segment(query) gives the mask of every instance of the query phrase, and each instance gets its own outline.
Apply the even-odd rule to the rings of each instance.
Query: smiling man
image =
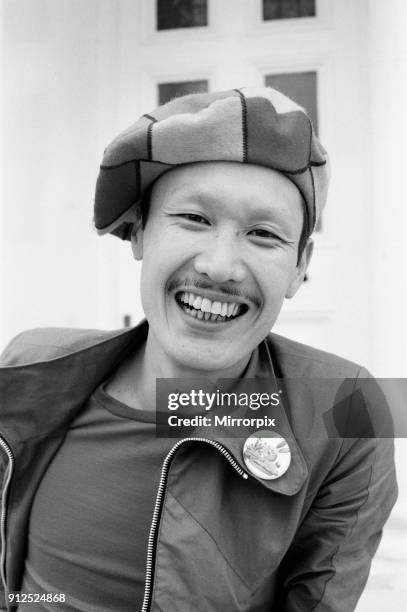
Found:
[[[148,222],[144,230],[134,231],[132,238],[136,257],[140,258],[145,250],[145,263],[142,274],[143,305],[151,325],[153,337],[163,348],[160,357],[163,362],[167,354],[173,364],[181,364],[183,374],[192,366],[195,371],[212,370],[222,375],[239,376],[246,365],[252,351],[265,337],[275,322],[285,297],[292,297],[302,281],[311,250],[311,242],[299,257],[298,250],[304,220],[300,192],[290,180],[276,171],[256,165],[242,165],[235,162],[210,162],[183,166],[163,176],[153,191]]]
[[[96,186],[95,229],[130,240],[135,259],[142,261],[141,296],[146,319],[136,329],[113,332],[81,330],[35,330],[19,335],[5,351],[1,373],[0,447],[4,470],[2,505],[2,572],[6,610],[30,610],[29,593],[43,597],[34,609],[52,610],[172,612],[348,612],[354,609],[368,577],[371,561],[396,495],[392,439],[380,438],[370,422],[371,409],[383,400],[361,366],[270,333],[285,298],[293,298],[302,283],[313,251],[310,237],[326,199],[329,161],[304,110],[273,88],[247,89],[182,97],[146,114],[107,147]],[[227,380],[261,389],[268,382],[275,391],[269,429],[231,425],[233,418],[215,426],[208,414],[186,437],[160,437],[155,430],[157,380],[178,380],[186,390],[190,379]],[[303,381],[323,381],[305,388]]]

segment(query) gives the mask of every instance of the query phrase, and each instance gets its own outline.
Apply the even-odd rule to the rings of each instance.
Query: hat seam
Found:
[[[132,208],[140,204],[142,200],[140,198],[134,201],[119,215],[111,222],[101,227],[95,226],[97,232],[103,232],[105,233],[114,229],[117,229],[121,227],[121,225],[130,223],[123,218],[127,215]],[[116,226],[116,222],[119,222]]]
[[[316,206],[316,197],[315,182],[312,167],[315,163],[313,164],[311,159],[312,153],[312,147],[314,132],[312,121],[308,115],[307,116],[310,128],[309,156],[309,170],[311,178],[312,192],[312,211],[313,215],[312,224],[309,229],[309,235],[311,235],[315,228],[317,219]],[[326,159],[325,162],[326,165]]]
[[[152,147],[153,149],[152,136],[153,125],[158,121],[152,117],[150,117],[151,121],[147,128],[147,149],[148,161],[152,161],[153,156]]]
[[[238,89],[233,90],[238,93],[241,102],[242,114],[242,138],[243,156],[242,163],[248,163],[248,133],[247,112],[247,108],[246,99],[243,93]]]
[[[164,165],[172,165],[167,163],[169,162],[164,162],[157,160],[150,159],[137,157],[138,158],[133,158],[124,162],[120,162],[119,164],[106,166],[107,165],[102,165],[100,166],[100,170],[113,170],[120,167],[124,166],[124,165],[136,162],[136,163],[145,162],[152,162]],[[171,164],[174,166],[180,164]]]
[[[313,126],[310,117],[306,115],[308,122],[310,130],[309,139],[309,151],[308,166],[311,179],[312,193],[312,219],[309,224],[309,228],[308,235],[311,235],[315,227],[316,221],[316,197],[314,179],[311,163],[312,152],[313,130]]]
[[[311,235],[315,228],[317,221],[317,213],[316,198],[315,187],[314,174],[312,171],[311,159],[312,153],[312,147],[313,127],[311,119],[306,115],[309,125],[310,129],[309,148],[309,156],[308,160],[309,172],[311,177],[312,197],[312,223],[310,223],[309,230],[308,234]]]
[[[317,162],[310,162],[305,166],[299,169],[295,170],[289,170],[273,168],[272,166],[266,166],[284,173],[289,174],[294,174],[292,175],[304,173],[308,170],[313,166],[321,166],[326,164],[326,161],[325,161],[321,163]]]
[[[153,122],[157,122],[158,120],[151,115],[149,114],[143,114],[142,116],[146,118],[151,120]]]
[[[316,197],[315,186],[314,177],[312,169],[310,165],[309,170],[311,178],[312,192],[312,209],[313,215],[312,224],[310,224],[309,233],[310,236],[315,227],[316,223]]]
[[[308,164],[309,166],[311,162],[312,150],[312,146],[313,132],[313,128],[312,123],[308,115],[305,115],[308,121],[309,126],[310,130],[309,139],[309,151],[308,160]]]

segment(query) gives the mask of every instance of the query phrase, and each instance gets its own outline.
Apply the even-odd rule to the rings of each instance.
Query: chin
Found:
[[[236,363],[236,360],[228,357],[224,352],[219,351],[215,353],[209,353],[203,349],[201,353],[197,351],[196,347],[189,351],[184,347],[177,351],[172,353],[171,357],[177,362],[179,366],[183,368],[187,371],[195,370],[203,374],[220,371],[230,368]]]

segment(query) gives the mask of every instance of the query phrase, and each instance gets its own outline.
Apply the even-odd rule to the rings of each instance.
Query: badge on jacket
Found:
[[[287,441],[281,436],[271,431],[262,430],[256,432],[247,438],[244,444],[243,451],[243,456],[246,466],[251,473],[257,477],[266,480],[276,479],[282,476],[288,470],[291,460],[291,452]]]

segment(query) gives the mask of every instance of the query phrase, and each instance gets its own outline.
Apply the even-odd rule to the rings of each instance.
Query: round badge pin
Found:
[[[281,436],[274,432],[265,430],[263,431],[257,431],[246,439],[243,449],[243,455],[244,461],[249,471],[256,477],[266,480],[270,480],[279,478],[288,470],[291,460],[291,452],[287,441]]]

